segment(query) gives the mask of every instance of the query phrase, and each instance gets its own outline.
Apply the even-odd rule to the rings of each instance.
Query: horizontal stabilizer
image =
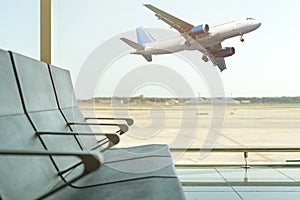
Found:
[[[119,38],[128,45],[137,50],[143,50],[144,48],[144,46],[130,40],[125,38]]]
[[[152,60],[152,55],[141,55],[149,62],[153,61]]]

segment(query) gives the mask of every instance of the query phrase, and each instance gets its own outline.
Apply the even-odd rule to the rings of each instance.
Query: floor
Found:
[[[219,169],[216,168],[212,169],[176,169],[183,186],[184,191],[188,200],[198,200],[202,199],[211,200],[219,199],[226,200],[224,199],[233,200],[258,200],[262,199],[283,200],[295,200],[300,198],[300,169],[296,168],[252,168],[246,169],[242,168],[228,169]]]

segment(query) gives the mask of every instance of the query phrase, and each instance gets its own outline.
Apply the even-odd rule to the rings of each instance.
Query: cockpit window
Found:
[[[247,20],[254,20],[254,18],[247,18]]]

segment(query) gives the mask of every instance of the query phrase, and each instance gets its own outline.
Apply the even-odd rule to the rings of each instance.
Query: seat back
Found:
[[[71,132],[69,127],[68,127],[64,118],[58,108],[49,71],[47,64],[13,52],[12,55],[15,65],[17,77],[18,77],[21,91],[23,95],[24,106],[31,120],[36,131],[43,132],[47,131],[54,132]],[[41,137],[48,150],[67,151],[77,151],[82,149],[81,145],[75,136],[43,135]],[[54,157],[55,162],[60,170],[70,167],[70,165],[80,162],[78,158],[68,157]]]
[[[60,109],[68,122],[85,122],[85,119],[77,104],[76,99],[73,88],[72,80],[71,79],[70,72],[67,70],[50,65],[50,70],[53,82],[54,87],[57,95],[57,101]],[[85,136],[81,136],[80,141],[84,144],[85,148],[90,149],[95,145],[97,141],[95,137]],[[74,132],[92,132],[89,126],[75,125],[72,128]]]
[[[36,137],[35,132],[26,115],[25,115],[16,79],[9,52],[0,50],[0,128],[0,149],[5,150],[16,150],[22,147],[28,147],[28,150],[33,149],[40,151],[44,150],[44,147],[38,137]],[[53,188],[60,180],[59,176],[54,176],[57,172],[49,157],[25,156],[16,156],[0,155],[0,199],[34,199]]]

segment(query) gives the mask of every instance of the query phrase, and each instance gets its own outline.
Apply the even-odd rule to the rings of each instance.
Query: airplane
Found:
[[[137,38],[137,43],[126,38],[119,38],[128,45],[135,49],[129,53],[134,54],[142,55],[148,62],[152,62],[152,55],[167,54],[187,50],[199,50],[202,54],[202,60],[206,62],[211,61],[215,67],[217,65],[221,72],[226,68],[226,64],[224,58],[235,54],[235,47],[229,47],[223,48],[221,43],[225,40],[233,37],[240,36],[240,41],[244,42],[243,35],[255,30],[261,26],[261,22],[253,18],[249,18],[236,20],[217,25],[211,27],[207,24],[195,26],[173,16],[157,8],[150,4],[144,4],[144,6],[153,11],[158,19],[163,21],[178,31],[181,35],[160,41],[155,40],[145,28],[139,26],[136,30]]]

